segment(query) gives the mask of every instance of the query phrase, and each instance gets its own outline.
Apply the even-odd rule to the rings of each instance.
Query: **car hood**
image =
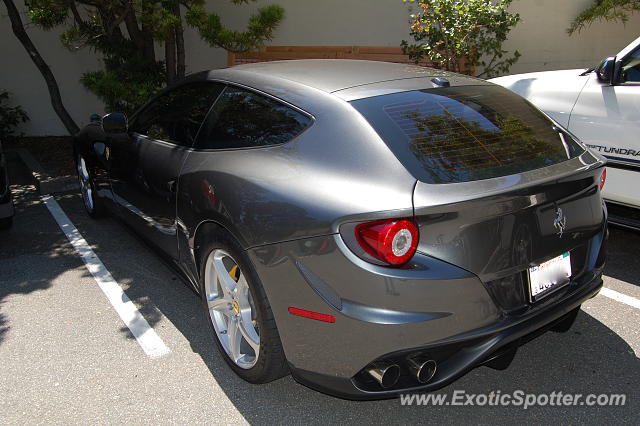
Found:
[[[585,69],[572,69],[570,70],[548,71],[513,75],[495,78],[488,81],[507,88],[525,98],[545,112],[560,124],[567,127],[570,114],[577,98],[589,79],[593,77],[593,73],[581,76]]]

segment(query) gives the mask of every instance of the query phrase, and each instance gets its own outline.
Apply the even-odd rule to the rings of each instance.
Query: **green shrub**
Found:
[[[506,74],[511,66],[518,60],[520,54],[517,50],[512,54],[502,49],[502,45],[511,29],[519,22],[521,16],[506,11],[512,0],[402,0],[406,4],[419,6],[417,13],[411,14],[411,35],[417,43],[410,44],[404,39],[401,44],[404,52],[417,63],[424,63],[451,71],[472,74],[481,67],[478,77],[491,77],[501,74]]]
[[[15,128],[20,124],[29,121],[29,119],[25,111],[19,106],[11,106],[9,100],[10,96],[9,92],[0,89],[0,140],[5,141],[15,137],[14,132]]]

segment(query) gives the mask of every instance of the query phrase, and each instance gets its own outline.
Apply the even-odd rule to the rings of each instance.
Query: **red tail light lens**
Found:
[[[605,185],[606,181],[607,173],[606,167],[601,174],[599,185],[601,191]]]
[[[401,265],[409,261],[415,253],[417,247],[419,236],[418,229],[414,222],[404,219],[390,219],[364,223],[356,226],[355,231],[356,237],[359,244],[367,253],[377,259],[392,265]]]

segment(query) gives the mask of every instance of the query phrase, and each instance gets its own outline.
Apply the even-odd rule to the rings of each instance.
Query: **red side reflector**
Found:
[[[311,311],[293,307],[289,307],[287,311],[293,315],[299,316],[316,320],[331,323],[335,323],[336,319],[334,316]]]

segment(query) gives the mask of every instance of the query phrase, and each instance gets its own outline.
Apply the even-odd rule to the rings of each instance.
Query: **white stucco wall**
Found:
[[[53,110],[46,84],[38,70],[12,32],[10,22],[3,3],[0,8],[0,87],[12,93],[12,102],[19,104],[27,111],[31,121],[19,129],[29,135],[65,135],[66,130]],[[56,77],[64,104],[80,127],[87,123],[90,112],[102,112],[102,103],[92,94],[84,89],[79,82],[82,71],[99,69],[100,65],[96,57],[89,50],[71,53],[60,44],[58,31],[44,32],[30,25],[27,32]],[[16,5],[23,6],[23,2],[16,0]],[[28,22],[28,18],[23,15],[23,22]]]
[[[408,10],[401,0],[260,0],[250,5],[236,6],[228,2],[208,0],[221,15],[225,24],[232,28],[242,29],[246,23],[248,13],[263,5],[278,3],[286,9],[286,17],[277,30],[271,45],[352,45],[397,46],[401,40],[408,38]],[[639,35],[640,15],[636,16],[626,25],[607,23],[595,24],[578,35],[570,38],[565,31],[573,17],[590,4],[592,0],[515,0],[511,9],[522,14],[522,22],[513,30],[505,48],[510,50],[518,49],[523,55],[512,69],[512,73],[589,66],[600,61],[603,57],[613,55]],[[32,120],[20,130],[31,135],[60,135],[66,133],[52,109],[44,81],[22,47],[13,35],[4,6],[0,6],[0,57],[4,59],[0,67],[0,87],[13,92],[14,100],[26,109]],[[66,107],[80,126],[86,123],[91,112],[102,113],[102,105],[98,99],[82,87],[78,80],[83,71],[99,69],[100,63],[89,50],[72,53],[61,47],[57,32],[45,32],[30,26],[28,32],[57,77]],[[195,32],[187,30],[185,36],[187,47],[187,66],[189,72],[226,66],[226,54],[224,50],[211,48],[200,40]]]
[[[510,10],[520,13],[522,20],[512,31],[508,41],[502,46],[508,50],[519,50],[522,56],[509,73],[516,73],[560,69],[583,68],[595,65],[605,57],[615,55],[628,44],[640,35],[640,14],[633,16],[626,25],[615,23],[598,22],[576,34],[568,36],[566,29],[577,14],[592,4],[594,0],[515,0]]]

